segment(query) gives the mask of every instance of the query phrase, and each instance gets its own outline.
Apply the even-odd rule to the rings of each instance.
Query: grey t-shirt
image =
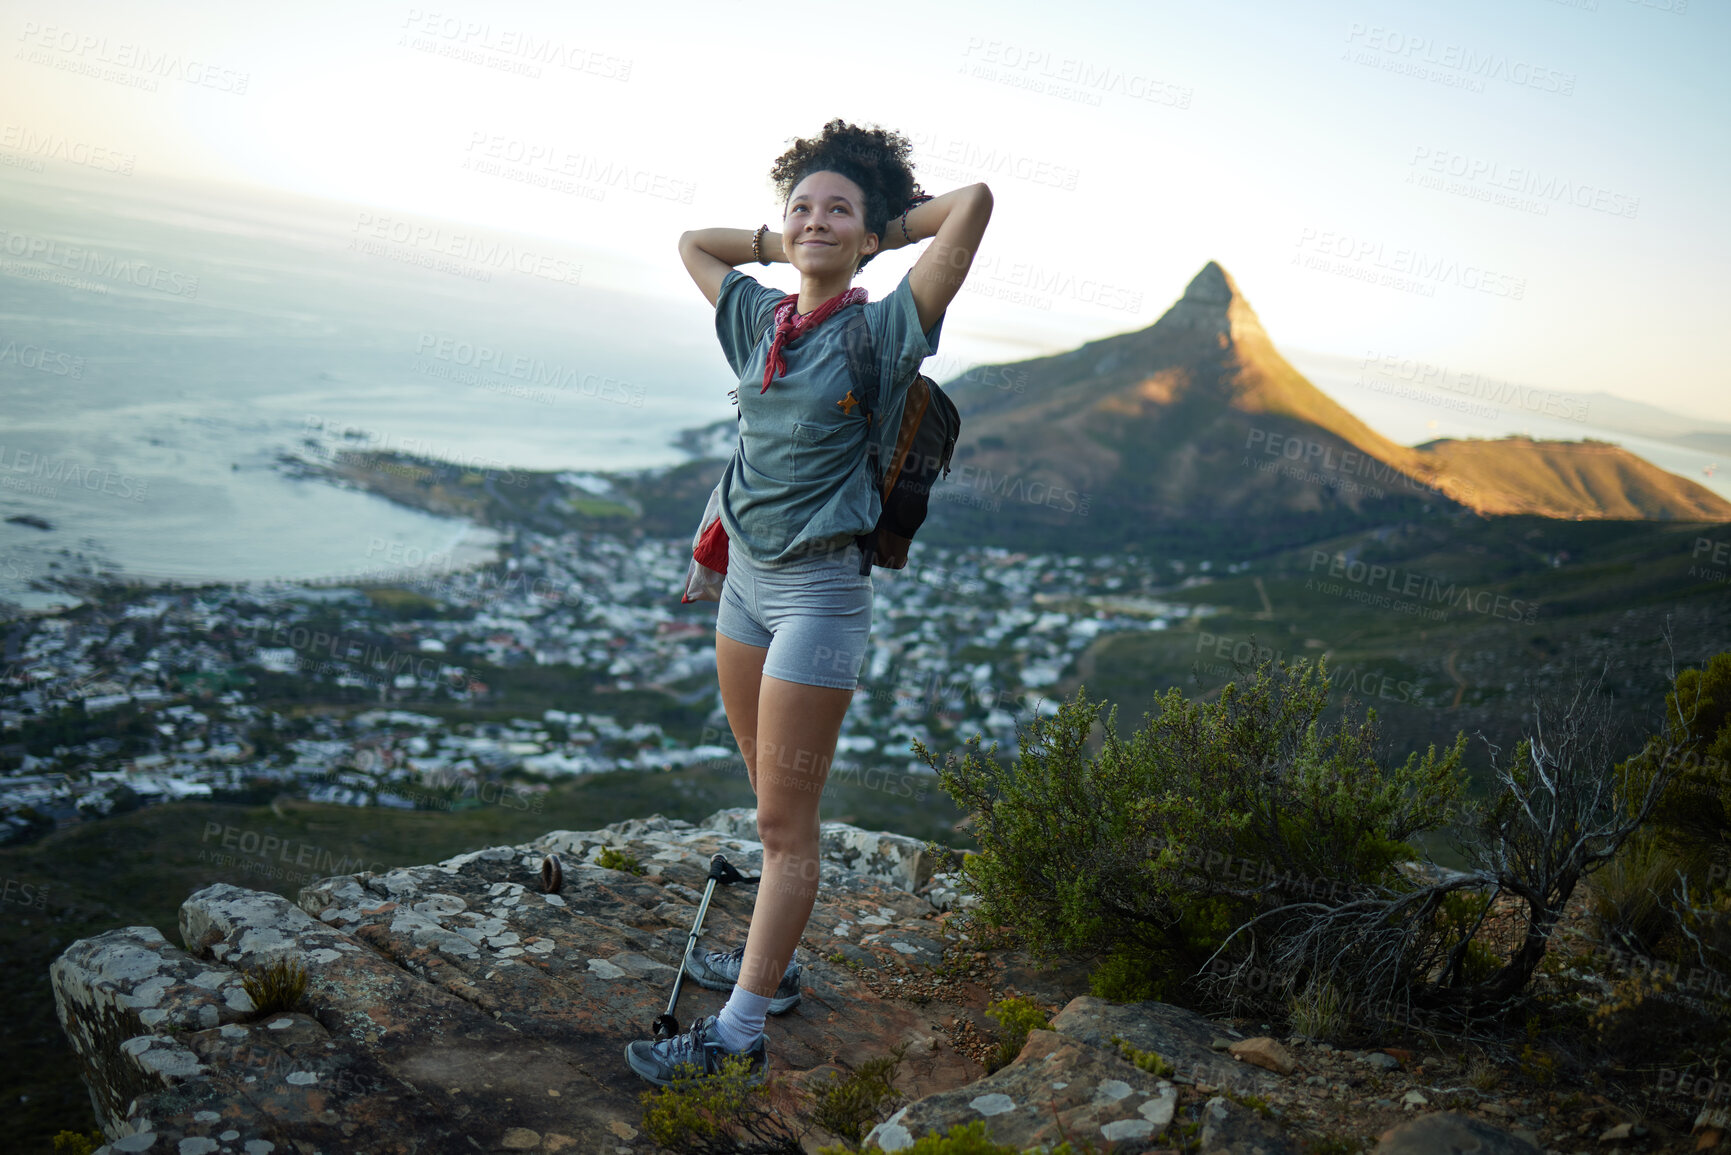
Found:
[[[840,310],[783,350],[786,370],[761,393],[764,368],[773,333],[773,309],[787,294],[735,269],[724,277],[716,303],[716,329],[724,352],[739,381],[740,443],[724,474],[720,515],[732,550],[739,549],[756,562],[778,563],[808,550],[843,545],[850,538],[874,529],[882,504],[864,462],[868,423],[854,393],[841,335],[856,309],[863,309],[879,362],[878,410],[874,432],[886,462],[899,427],[907,390],[923,360],[937,349],[943,318],[922,334],[907,274],[888,297]]]

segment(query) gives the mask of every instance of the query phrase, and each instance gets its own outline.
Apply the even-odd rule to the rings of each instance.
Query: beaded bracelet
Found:
[[[752,257],[762,265],[768,266],[771,262],[762,255],[761,245],[762,239],[767,230],[767,224],[761,226],[753,233],[752,242]]]

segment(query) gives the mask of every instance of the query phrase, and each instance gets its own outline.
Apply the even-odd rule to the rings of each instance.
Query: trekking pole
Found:
[[[666,1009],[653,1023],[653,1033],[656,1041],[663,1041],[679,1034],[679,1025],[674,1013],[680,993],[686,965],[701,934],[701,930],[716,884],[729,885],[736,883],[751,885],[760,882],[761,878],[747,878],[727,861],[723,854],[716,852],[711,859],[706,884],[693,926],[687,941],[682,959]]]

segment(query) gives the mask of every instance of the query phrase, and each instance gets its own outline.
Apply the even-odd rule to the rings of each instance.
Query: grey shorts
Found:
[[[818,552],[777,564],[757,563],[732,549],[716,620],[717,632],[740,643],[768,649],[762,672],[785,681],[831,688],[854,689],[867,647],[872,616],[873,590],[871,575],[859,573],[861,552],[852,542],[844,549]]]

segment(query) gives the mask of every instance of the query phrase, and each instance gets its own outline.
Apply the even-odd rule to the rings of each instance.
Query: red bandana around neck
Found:
[[[760,393],[765,392],[774,378],[784,373],[786,369],[783,347],[795,341],[841,309],[857,303],[864,304],[868,299],[867,289],[855,286],[826,301],[808,314],[802,316],[796,312],[798,294],[788,294],[775,307],[775,334],[766,362],[763,384]]]

